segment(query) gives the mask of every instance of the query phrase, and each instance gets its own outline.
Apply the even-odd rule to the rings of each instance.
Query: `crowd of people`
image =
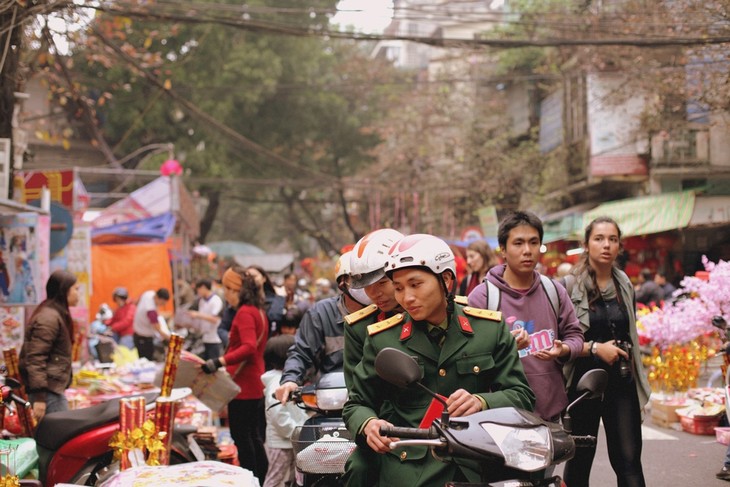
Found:
[[[639,354],[635,304],[646,288],[654,288],[653,301],[669,292],[658,276],[644,279],[656,285],[635,287],[615,262],[621,250],[621,231],[614,219],[598,217],[585,230],[580,262],[558,279],[550,279],[537,271],[543,236],[542,221],[531,212],[511,212],[499,225],[498,238],[501,261],[486,242],[473,242],[465,252],[469,275],[458,281],[454,251],[442,239],[426,234],[404,235],[390,228],[370,232],[339,258],[335,274],[336,288],[320,283],[311,292],[303,289],[296,274],[287,274],[278,290],[262,267],[229,267],[218,282],[203,278],[194,284],[196,299],[186,312],[196,324],[203,341],[201,372],[212,373],[224,367],[242,390],[228,405],[229,425],[241,465],[253,471],[265,487],[284,486],[293,480],[294,458],[289,439],[295,426],[307,418],[288,402],[293,391],[322,373],[342,369],[350,396],[342,416],[358,446],[347,461],[344,480],[347,485],[443,485],[450,481],[479,481],[479,470],[473,462],[444,463],[427,454],[391,448],[392,439],[379,433],[384,425],[418,427],[432,398],[420,390],[399,391],[376,374],[374,360],[382,348],[398,348],[417,358],[423,372],[423,384],[446,398],[447,410],[453,418],[507,405],[532,411],[547,421],[558,423],[568,402],[578,396],[574,386],[585,372],[598,368],[607,371],[610,379],[604,397],[583,402],[572,414],[573,434],[596,435],[603,421],[609,457],[619,486],[645,486],[641,462],[641,414],[650,392]],[[68,307],[78,299],[75,278],[61,271],[48,279],[47,298],[32,315],[19,360],[36,416],[64,408],[62,396],[70,381],[71,366],[57,357],[69,357],[72,340]],[[140,356],[154,360],[155,340],[165,340],[171,332],[161,311],[170,296],[168,289],[149,290],[134,303],[122,286],[113,292],[116,311],[106,323],[117,342],[135,346]],[[596,448],[581,448],[565,467],[565,482],[571,487],[587,486]],[[532,338],[538,334],[551,337],[547,343]],[[539,474],[550,476],[551,468]]]

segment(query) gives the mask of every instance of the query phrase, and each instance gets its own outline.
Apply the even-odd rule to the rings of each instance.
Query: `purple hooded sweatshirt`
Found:
[[[570,348],[570,355],[556,360],[544,361],[529,354],[521,359],[529,384],[536,396],[535,413],[546,420],[555,419],[567,405],[568,401],[562,369],[564,363],[577,357],[583,347],[584,337],[572,303],[563,285],[555,284],[559,299],[559,317],[556,316],[547,294],[542,285],[539,273],[535,270],[533,284],[527,292],[515,291],[503,278],[506,265],[493,267],[487,274],[487,279],[500,290],[500,302],[498,306],[508,326],[522,326],[531,334],[543,330],[553,330],[556,339],[560,340]],[[483,309],[487,307],[487,291],[485,283],[480,283],[468,297],[468,305]]]

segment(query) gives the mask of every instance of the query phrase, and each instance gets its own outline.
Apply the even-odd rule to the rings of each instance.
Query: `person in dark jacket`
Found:
[[[280,327],[284,321],[286,302],[285,296],[278,295],[266,271],[261,266],[253,265],[246,268],[245,271],[255,278],[257,284],[263,289],[265,297],[265,302],[264,306],[269,324],[269,336],[279,335],[280,331]]]
[[[636,288],[636,302],[647,305],[647,306],[653,303],[658,306],[664,298],[664,290],[654,281],[654,277],[649,269],[643,269],[639,275],[639,284]]]
[[[353,298],[348,288],[350,252],[346,252],[339,258],[336,275],[338,287],[342,293],[338,296],[322,299],[305,312],[295,336],[295,342],[288,351],[279,387],[275,393],[278,400],[285,404],[291,392],[304,383],[308,370],[313,367],[317,372],[326,373],[343,369],[344,331],[344,315],[357,311],[363,307],[362,303]]]
[[[78,304],[79,298],[79,286],[74,275],[64,270],[56,270],[49,278],[46,285],[46,298],[33,313],[25,330],[24,339],[19,358],[20,373],[26,387],[35,417],[40,421],[46,413],[68,410],[68,404],[64,394],[65,389],[70,385],[72,377],[72,348],[74,337],[73,323],[69,308]]]
[[[476,240],[469,244],[466,251],[467,266],[470,273],[462,280],[459,289],[459,294],[463,296],[468,296],[484,279],[489,270],[499,264],[499,260],[488,243],[482,240]]]

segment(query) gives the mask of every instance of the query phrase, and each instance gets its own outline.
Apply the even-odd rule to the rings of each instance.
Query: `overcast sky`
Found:
[[[338,5],[339,13],[333,18],[333,22],[344,26],[353,25],[359,31],[367,33],[381,33],[390,22],[392,15],[392,0],[341,0]]]

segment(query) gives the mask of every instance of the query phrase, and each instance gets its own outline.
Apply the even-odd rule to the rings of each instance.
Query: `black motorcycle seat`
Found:
[[[100,404],[86,408],[50,413],[44,416],[36,428],[35,439],[37,445],[49,450],[54,451],[73,438],[96,427],[117,421],[119,417],[119,403],[121,398],[115,398]],[[148,404],[156,399],[159,393],[148,393],[143,395]]]

